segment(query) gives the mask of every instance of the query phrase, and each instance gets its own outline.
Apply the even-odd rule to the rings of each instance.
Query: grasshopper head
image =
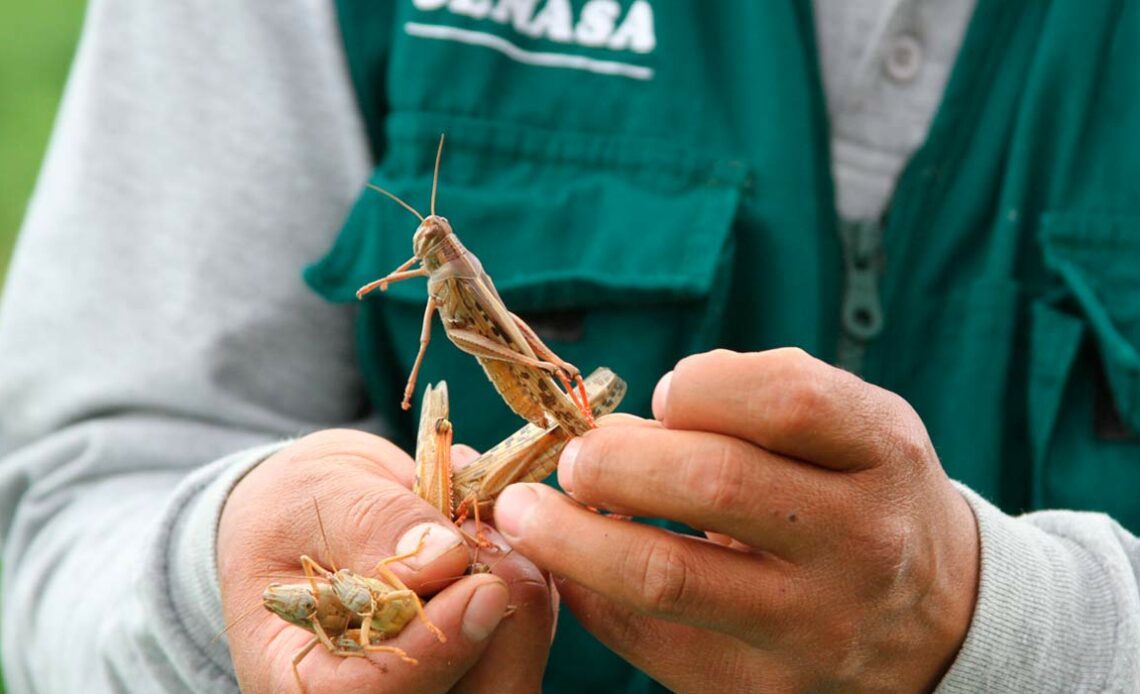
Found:
[[[424,219],[414,234],[413,241],[414,255],[426,262],[443,240],[452,235],[452,229],[447,219],[436,215],[430,215]]]
[[[264,607],[288,622],[311,630],[315,618],[328,633],[338,633],[348,628],[352,614],[348,610],[337,598],[331,586],[323,583],[317,585],[316,594],[309,583],[297,584],[272,583],[265,590],[262,597]]]
[[[270,611],[292,624],[304,626],[317,609],[317,602],[306,584],[288,584],[272,583],[265,590],[262,597],[264,606]]]

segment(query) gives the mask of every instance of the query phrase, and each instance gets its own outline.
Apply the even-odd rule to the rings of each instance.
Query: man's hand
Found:
[[[979,556],[977,532],[972,512],[943,472],[920,419],[903,399],[792,349],[746,354],[718,351],[686,358],[658,384],[653,404],[656,422],[618,415],[566,446],[558,480],[577,502],[624,514],[672,519],[708,532],[705,540],[597,515],[542,485],[515,485],[503,492],[496,506],[497,527],[517,550],[558,576],[561,595],[585,626],[618,653],[670,688],[693,691],[779,691],[930,690],[950,666],[969,626],[976,592]]]
[[[481,553],[480,560],[492,565],[492,574],[462,577],[473,557],[451,521],[409,491],[414,473],[414,461],[392,444],[362,432],[329,430],[302,439],[258,465],[234,489],[225,505],[218,533],[218,565],[231,654],[243,692],[296,691],[291,662],[313,634],[288,623],[261,607],[261,593],[270,582],[304,583],[300,554],[372,577],[376,563],[388,556],[414,549],[430,523],[426,546],[412,558],[390,566],[406,584],[421,594],[437,593],[426,606],[427,616],[448,638],[442,643],[417,619],[408,624],[399,636],[383,643],[402,648],[420,663],[412,666],[389,654],[371,654],[367,658],[334,656],[318,645],[302,662],[299,671],[307,691],[465,691],[538,690],[548,653],[554,616],[546,577],[517,553]],[[319,529],[314,502],[319,506],[328,546]],[[487,530],[488,540],[504,545],[493,531]],[[509,619],[502,620],[509,606],[515,608]]]

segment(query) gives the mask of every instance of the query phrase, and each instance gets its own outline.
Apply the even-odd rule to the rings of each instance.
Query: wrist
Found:
[[[945,486],[947,511],[943,527],[946,529],[944,549],[938,556],[938,568],[932,588],[930,604],[934,621],[933,631],[932,668],[928,670],[923,691],[932,691],[951,668],[968,634],[977,599],[980,570],[980,551],[977,521],[969,504],[947,479]]]

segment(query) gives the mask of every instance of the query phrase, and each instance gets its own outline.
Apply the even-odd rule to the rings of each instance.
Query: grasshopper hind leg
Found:
[[[425,545],[430,529],[424,532],[415,548],[409,552],[392,556],[380,561],[374,569],[379,576],[400,590],[408,590],[406,584],[393,572],[388,568],[388,564],[398,562],[416,555],[422,550]],[[431,622],[423,608],[422,601],[417,597],[415,601],[415,607],[419,618],[440,643],[445,643],[447,639],[444,633],[435,625]]]
[[[582,414],[585,420],[591,428],[596,428],[596,423],[594,419],[586,390],[584,381],[579,373],[575,378],[576,387],[572,385],[569,379],[564,372],[559,371],[556,375],[572,401]]]
[[[529,325],[520,317],[512,312],[508,312],[512,319],[535,354],[540,359],[553,365],[558,368],[554,373],[562,384],[568,395],[581,412],[584,418],[592,428],[596,428],[584,380],[580,371],[576,366],[562,359],[549,348]],[[577,395],[571,384],[571,378],[577,386]]]

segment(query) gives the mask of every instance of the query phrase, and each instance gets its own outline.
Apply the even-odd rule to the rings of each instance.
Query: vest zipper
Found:
[[[881,332],[883,325],[883,314],[879,286],[880,278],[884,268],[883,239],[883,224],[878,220],[840,220],[840,231],[845,269],[844,288],[841,306],[841,330],[837,362],[840,367],[858,375],[862,371],[864,357],[868,344]]]

